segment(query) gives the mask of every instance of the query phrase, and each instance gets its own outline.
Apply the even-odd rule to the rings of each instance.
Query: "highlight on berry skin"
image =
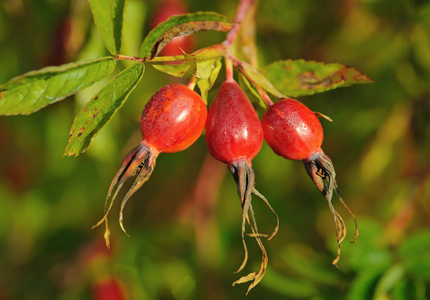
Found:
[[[184,150],[193,144],[203,132],[206,121],[207,113],[207,108],[200,95],[184,85],[178,84],[171,84],[163,87],[153,95],[143,110],[140,127],[143,141],[126,156],[111,183],[108,192],[105,204],[105,213],[103,217],[93,228],[99,226],[104,222],[106,227],[104,237],[108,248],[110,244],[109,240],[110,232],[108,225],[107,217],[120,190],[124,182],[131,177],[136,177],[135,181],[123,199],[120,208],[119,223],[122,230],[126,233],[123,222],[123,210],[128,200],[150,177],[155,167],[157,157],[161,153],[174,153]]]
[[[321,147],[323,140],[323,130],[316,114],[299,101],[289,98],[278,101],[267,110],[262,119],[262,125],[264,133],[264,138],[275,153],[287,159],[294,160],[302,160],[308,174],[327,201],[330,210],[333,216],[336,229],[337,249],[337,257],[332,261],[333,265],[337,265],[340,257],[340,245],[346,236],[346,228],[344,220],[335,209],[332,203],[333,192],[337,195],[340,201],[354,219],[355,225],[354,243],[357,239],[359,233],[355,216],[345,203],[340,195],[337,183],[335,178],[336,174],[332,161],[323,151]]]

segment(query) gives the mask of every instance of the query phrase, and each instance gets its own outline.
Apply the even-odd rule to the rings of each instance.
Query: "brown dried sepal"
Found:
[[[333,216],[337,235],[337,256],[332,263],[336,267],[340,257],[340,245],[346,236],[346,227],[343,219],[333,206],[332,202],[333,190],[336,193],[340,201],[354,219],[355,225],[354,243],[357,241],[357,236],[359,235],[357,221],[355,216],[343,200],[340,195],[336,180],[335,181],[336,174],[331,159],[321,150],[320,150],[304,161],[305,167],[307,172],[317,187],[327,200],[329,208]]]

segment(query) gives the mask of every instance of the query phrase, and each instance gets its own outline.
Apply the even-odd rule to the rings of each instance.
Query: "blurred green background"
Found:
[[[300,162],[285,160],[275,155],[266,144],[253,162],[258,190],[266,196],[280,217],[281,226],[278,234],[272,241],[264,241],[269,257],[269,267],[263,281],[245,297],[247,285],[232,286],[232,282],[259,267],[260,253],[255,242],[248,237],[249,263],[243,272],[235,274],[244,256],[240,237],[241,211],[234,181],[224,165],[209,158],[203,137],[183,153],[161,155],[151,179],[131,199],[125,209],[125,224],[130,237],[121,232],[117,222],[118,202],[110,216],[112,249],[108,251],[104,245],[102,227],[90,229],[103,215],[104,200],[110,183],[123,158],[140,140],[139,125],[140,113],[149,97],[164,84],[179,81],[148,66],[141,82],[124,106],[94,140],[87,152],[75,158],[61,158],[74,116],[101,86],[95,86],[29,116],[0,117],[0,299],[349,299],[430,299],[430,72],[430,2],[423,0],[263,0],[260,4],[256,17],[260,67],[279,59],[303,59],[339,63],[356,68],[375,80],[373,84],[359,85],[299,99],[310,108],[330,116],[335,122],[322,121],[325,132],[324,151],[333,159],[342,196],[358,218],[360,233],[357,244],[344,243],[338,269],[330,264],[336,256],[335,226],[325,200],[312,183]],[[0,82],[41,67],[102,56],[108,54],[94,26],[87,0],[3,0],[0,4]],[[148,31],[149,21],[157,1],[127,0],[123,54],[137,55],[141,41]],[[213,1],[185,0],[190,11],[211,10],[234,18],[237,1],[221,0]],[[261,232],[271,232],[276,220],[267,208],[255,197],[254,207]],[[203,32],[195,35],[195,49],[224,41],[225,33]],[[335,205],[347,223],[349,241],[353,240],[354,221],[335,199]],[[124,298],[101,297],[102,292],[120,289]],[[216,86],[208,96],[214,97]]]

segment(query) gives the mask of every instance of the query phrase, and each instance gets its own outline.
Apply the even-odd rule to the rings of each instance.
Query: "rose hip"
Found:
[[[303,161],[307,172],[317,187],[327,200],[330,210],[333,215],[337,233],[338,255],[332,264],[336,265],[340,256],[340,244],[344,239],[346,235],[346,228],[342,218],[332,205],[332,199],[333,191],[335,191],[341,202],[347,209],[353,217],[356,224],[355,241],[358,235],[357,225],[355,217],[346,205],[340,196],[336,180],[335,179],[336,174],[331,159],[325,154],[321,148],[323,140],[323,129],[316,115],[312,111],[299,101],[292,99],[284,99],[277,102],[269,108],[262,118],[262,126],[265,140],[273,150],[277,154],[287,159]]]
[[[130,177],[136,176],[135,181],[130,189],[122,201],[120,212],[120,226],[125,233],[123,222],[123,208],[128,200],[149,178],[155,166],[156,159],[161,152],[170,153],[182,151],[192,145],[203,132],[207,115],[207,109],[200,95],[190,89],[186,86],[179,84],[173,84],[165,86],[155,93],[146,105],[141,117],[141,130],[143,141],[126,156],[111,183],[106,200],[105,211],[105,215],[94,227],[98,226],[104,221],[106,226],[105,237],[106,243],[109,247],[109,232],[107,221],[107,216],[117,195],[123,184]],[[116,186],[116,190],[107,208],[107,202]]]
[[[254,287],[263,277],[267,263],[267,256],[259,234],[257,228],[251,203],[252,192],[260,197],[269,207],[273,211],[266,199],[255,189],[255,175],[253,170],[251,161],[257,154],[262,146],[263,138],[263,132],[260,122],[252,105],[246,95],[240,88],[236,81],[231,79],[223,82],[210,106],[206,126],[206,140],[208,149],[212,156],[221,161],[227,164],[237,184],[237,188],[242,207],[242,239],[245,251],[245,258],[241,266],[238,271],[242,270],[247,261],[247,247],[244,239],[245,233],[245,223],[248,222],[255,237],[262,253],[263,261],[259,271],[243,277],[234,283],[241,283],[255,280],[248,289],[248,291]],[[277,226],[271,237],[275,236],[278,226]]]

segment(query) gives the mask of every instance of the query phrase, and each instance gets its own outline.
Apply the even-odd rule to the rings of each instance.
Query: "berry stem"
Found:
[[[228,48],[227,52],[226,59],[226,63],[229,59],[230,60],[236,68],[237,67],[239,70],[243,70],[246,68],[242,65],[245,64],[239,59],[232,54],[231,53]],[[253,83],[253,84],[264,101],[268,108],[274,104],[270,98],[259,85],[254,82]],[[248,79],[251,81],[252,81],[249,77]]]
[[[197,82],[197,78],[195,76],[191,77],[191,78],[187,86],[190,90],[194,90],[195,87]]]
[[[238,6],[235,18],[234,20],[235,24],[229,32],[225,40],[222,44],[226,46],[226,61],[225,59],[226,67],[226,80],[230,82],[234,81],[233,74],[233,64],[236,65],[243,63],[232,55],[230,50],[237,36],[242,22],[246,15],[246,13],[252,5],[255,5],[255,0],[241,0]]]
[[[233,82],[235,81],[233,75],[233,63],[229,56],[229,55],[225,58],[226,76],[226,81],[229,82]]]
[[[273,105],[273,103],[269,96],[264,91],[259,85],[255,85],[256,88],[268,108]]]

